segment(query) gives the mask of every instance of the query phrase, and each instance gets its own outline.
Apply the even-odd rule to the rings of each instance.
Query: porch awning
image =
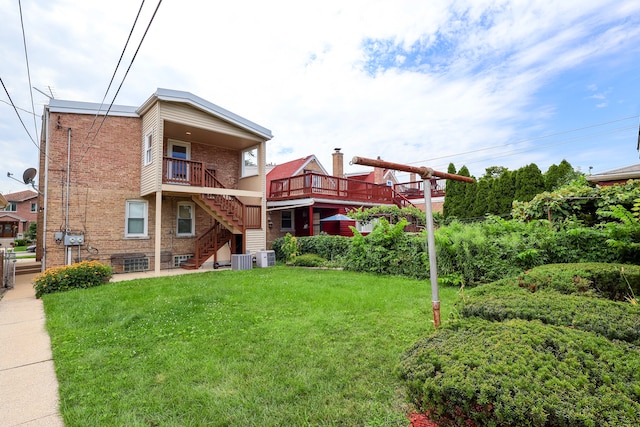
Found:
[[[270,202],[267,203],[267,211],[272,211],[293,209],[301,207],[306,207],[314,205],[315,201],[312,199],[306,199],[302,200],[298,200],[297,202],[292,203],[292,201],[288,201]]]

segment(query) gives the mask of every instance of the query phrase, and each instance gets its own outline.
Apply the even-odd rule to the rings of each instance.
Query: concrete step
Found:
[[[41,262],[32,261],[34,262],[17,262],[16,265],[15,274],[18,275],[38,273],[42,272],[41,271]]]

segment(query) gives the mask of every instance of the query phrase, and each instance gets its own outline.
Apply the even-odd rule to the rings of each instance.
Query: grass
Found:
[[[404,389],[395,371],[401,353],[433,329],[430,282],[329,270],[310,270],[278,267],[245,271],[223,271],[113,283],[95,288],[43,296],[60,389],[61,409],[66,427],[91,425],[172,426],[408,426]],[[456,297],[457,288],[441,288],[442,318],[446,319]]]

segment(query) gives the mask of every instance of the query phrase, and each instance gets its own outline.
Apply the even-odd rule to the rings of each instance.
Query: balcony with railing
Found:
[[[214,172],[206,168],[205,163],[201,162],[174,158],[170,157],[163,157],[163,178],[162,182],[166,184],[175,184],[204,187],[221,188],[226,188],[216,178]]]
[[[271,200],[283,200],[313,197],[315,198],[334,199],[390,204],[394,202],[393,188],[389,186],[319,174],[312,173],[271,181],[267,196]]]

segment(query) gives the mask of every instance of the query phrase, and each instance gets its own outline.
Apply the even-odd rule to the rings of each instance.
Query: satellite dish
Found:
[[[32,184],[34,183],[34,179],[38,171],[34,168],[29,168],[24,171],[23,176],[23,182],[26,184]]]

